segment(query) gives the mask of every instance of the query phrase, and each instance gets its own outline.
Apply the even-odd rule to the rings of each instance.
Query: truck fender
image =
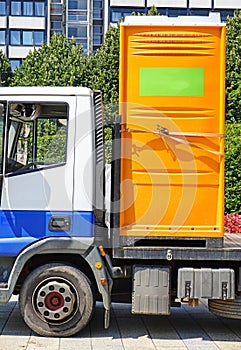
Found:
[[[11,297],[13,292],[19,276],[24,266],[29,259],[38,254],[55,254],[59,253],[72,254],[77,254],[83,256],[86,251],[93,245],[93,238],[79,237],[50,237],[35,242],[20,252],[15,261],[10,273],[7,285],[8,286],[0,287],[0,304],[4,304],[8,302]]]

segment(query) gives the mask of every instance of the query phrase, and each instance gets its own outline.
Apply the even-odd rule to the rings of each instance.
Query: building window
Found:
[[[83,49],[84,49],[85,53],[87,51],[88,47],[87,43],[87,39],[85,40],[81,40],[77,41],[76,39],[76,43],[78,44],[81,44]]]
[[[101,45],[102,43],[102,35],[97,36],[95,35],[93,39],[93,44],[96,45]]]
[[[62,15],[62,13],[63,9],[62,4],[60,4],[52,3],[51,6],[51,15]]]
[[[6,15],[6,1],[0,1],[0,15]]]
[[[5,30],[0,30],[0,45],[5,45],[6,41],[6,34]]]
[[[33,33],[30,31],[23,31],[23,35],[22,44],[25,45],[33,45]]]
[[[126,16],[131,16],[131,13],[129,12],[124,12],[123,14],[123,18],[128,17]]]
[[[103,34],[103,26],[99,25],[95,25],[93,28],[93,33],[98,35],[99,34]]]
[[[75,10],[69,10],[68,13],[68,21],[87,21],[87,11]]]
[[[31,2],[23,2],[23,15],[26,16],[33,16],[33,3]]]
[[[68,8],[71,9],[85,9],[83,10],[87,9],[87,0],[69,0],[68,4]]]
[[[44,32],[42,31],[36,31],[32,34],[34,34],[34,45],[37,46],[41,46],[43,41],[44,41]]]
[[[19,45],[21,44],[20,37],[20,31],[11,31],[10,34],[10,44],[13,45]]]
[[[52,21],[51,24],[51,30],[57,31],[61,31],[62,29],[62,23],[58,21]]]
[[[21,2],[19,1],[12,1],[11,4],[11,15],[18,16],[22,15],[21,14]]]
[[[42,16],[43,18],[44,14],[44,2],[36,2],[34,3],[35,9],[35,16],[41,17]]]
[[[13,71],[17,68],[19,68],[21,64],[21,60],[17,59],[16,61],[16,59],[12,59],[11,61],[10,59],[11,70]]]
[[[185,16],[187,15],[188,11],[188,9],[181,9],[169,8],[168,11],[168,16],[170,17]]]
[[[12,1],[11,4],[11,15],[16,16],[35,16],[37,17],[44,16],[45,7],[45,3],[42,1]]]
[[[103,1],[101,0],[94,0],[94,1],[93,5],[94,9],[103,9]]]
[[[120,21],[122,17],[122,13],[121,12],[113,11],[112,14],[112,20],[111,18],[112,22],[119,22]]]
[[[41,46],[43,41],[44,41],[44,31],[18,31],[12,30],[10,33],[10,44],[12,45],[16,45],[35,46]]]
[[[73,36],[77,38],[87,38],[87,27],[85,26],[80,26],[78,27],[69,27],[68,32],[70,39]]]
[[[76,44],[81,44],[83,47],[83,49],[87,50],[87,26],[85,25],[81,25],[83,26],[73,27],[69,27],[68,30],[68,37],[69,39],[73,37],[75,38]]]
[[[102,9],[94,9],[93,12],[93,18],[96,19],[102,19],[103,18],[103,14]]]
[[[209,14],[209,10],[201,9],[190,9],[189,11],[190,15],[195,16],[208,16]]]
[[[234,14],[234,10],[223,10],[219,11],[221,16],[221,20],[222,22],[226,22],[228,16],[232,17]]]

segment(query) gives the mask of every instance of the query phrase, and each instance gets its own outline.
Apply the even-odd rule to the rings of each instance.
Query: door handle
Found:
[[[68,231],[66,232],[70,231],[70,217],[68,216],[52,216],[49,221],[48,226],[49,231],[60,231],[58,232]]]

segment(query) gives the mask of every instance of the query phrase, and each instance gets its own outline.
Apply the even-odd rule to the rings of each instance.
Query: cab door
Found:
[[[5,155],[3,164],[2,191],[0,218],[0,254],[9,255],[16,255],[27,245],[39,239],[51,236],[70,236],[72,232],[73,169],[74,161],[73,151],[74,141],[74,119],[76,107],[76,97],[54,96],[50,103],[45,96],[32,96],[27,99],[23,96],[8,102],[5,147]]]

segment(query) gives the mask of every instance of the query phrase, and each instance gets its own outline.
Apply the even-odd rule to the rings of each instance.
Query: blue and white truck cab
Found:
[[[94,247],[95,229],[105,230],[104,217],[104,200],[103,196],[104,180],[102,172],[104,159],[103,144],[103,123],[101,97],[99,92],[94,92],[86,88],[34,87],[22,87],[20,88],[1,88],[0,145],[1,167],[0,194],[1,198],[0,213],[0,303],[6,303],[13,293],[21,293],[20,309],[26,322],[38,332],[47,335],[61,332],[62,335],[71,335],[84,326],[92,314],[94,295],[91,285],[98,274],[97,283],[100,293],[108,289],[107,277],[100,254]],[[109,310],[109,301],[105,294],[105,307]],[[84,292],[79,293],[77,286],[82,284]],[[54,271],[55,279],[50,271]]]

